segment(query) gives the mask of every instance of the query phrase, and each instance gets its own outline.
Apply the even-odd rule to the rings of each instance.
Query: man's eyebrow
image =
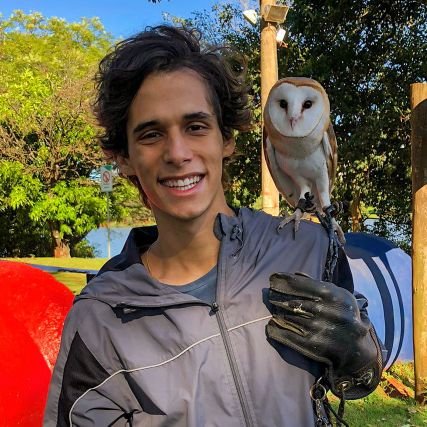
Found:
[[[184,119],[189,120],[206,119],[210,119],[214,118],[215,115],[211,113],[208,113],[201,111],[198,112],[186,114],[184,115]]]
[[[191,113],[186,114],[183,116],[184,120],[193,120],[208,119],[212,119],[216,116],[214,114],[201,111],[197,112]],[[150,121],[142,122],[137,125],[133,130],[132,133],[135,134],[140,132],[149,127],[156,126],[160,124],[161,123],[157,120],[152,120]]]

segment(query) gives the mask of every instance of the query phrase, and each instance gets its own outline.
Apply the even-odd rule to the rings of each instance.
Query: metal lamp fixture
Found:
[[[279,47],[287,47],[287,45],[284,41],[287,31],[281,27],[281,23],[285,22],[289,7],[284,5],[267,5],[263,7],[261,16],[265,22],[276,24],[277,30],[276,41]],[[243,16],[250,24],[255,25],[259,22],[259,15],[256,10],[253,9],[243,10]]]
[[[259,16],[258,18],[258,13],[253,9],[249,9],[251,10],[247,10],[243,11],[243,15],[246,20],[253,25],[254,25],[257,23]]]
[[[286,38],[287,31],[279,26],[276,36],[276,41],[279,47],[285,47],[288,45],[284,42],[285,36]]]
[[[289,7],[284,5],[265,5],[262,11],[262,18],[267,22],[273,22],[279,24],[283,23],[285,21],[287,13],[288,13]]]

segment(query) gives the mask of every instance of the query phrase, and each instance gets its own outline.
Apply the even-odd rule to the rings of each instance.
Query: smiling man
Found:
[[[222,134],[208,94],[206,83],[198,73],[190,69],[183,69],[149,75],[143,82],[130,106],[126,129],[128,145],[128,156],[118,155],[116,159],[123,174],[136,177],[143,190],[155,217],[160,232],[157,240],[143,256],[144,265],[149,265],[151,274],[159,280],[169,284],[184,284],[200,277],[216,265],[219,243],[213,232],[213,224],[218,213],[234,216],[232,209],[227,206],[222,185],[222,161],[233,153],[234,141],[231,137],[226,140]]]
[[[327,254],[328,236],[321,226],[306,221],[301,224],[302,229],[294,240],[292,226],[276,231],[281,219],[245,208],[235,209],[227,205],[223,190],[224,162],[234,151],[234,132],[250,129],[247,89],[244,83],[244,63],[230,48],[201,49],[197,32],[160,25],[119,43],[101,62],[97,80],[96,115],[105,132],[100,141],[104,152],[115,160],[122,174],[137,186],[145,203],[152,209],[157,225],[133,229],[121,254],[111,259],[76,299],[65,324],[60,351],[52,379],[45,416],[46,426],[241,426],[276,426],[303,427],[327,424],[324,402],[318,394],[327,386],[342,399],[362,397],[374,390],[380,378],[382,361],[377,339],[366,313],[366,299],[353,296],[353,284],[345,257],[340,258],[333,284],[320,281]]]

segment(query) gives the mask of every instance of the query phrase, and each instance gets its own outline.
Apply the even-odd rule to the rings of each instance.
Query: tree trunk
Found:
[[[352,225],[352,232],[361,232],[363,220],[360,207],[360,195],[356,194],[352,201],[350,205],[350,210]]]
[[[70,258],[70,248],[68,243],[61,238],[60,233],[57,229],[52,229],[51,227],[51,233],[53,241],[53,247],[54,257],[57,258]]]

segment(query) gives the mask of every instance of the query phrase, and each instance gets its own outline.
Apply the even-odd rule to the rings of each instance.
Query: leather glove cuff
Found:
[[[344,391],[345,399],[352,400],[362,398],[373,392],[379,383],[381,378],[383,367],[383,363],[382,350],[377,336],[372,325],[366,338],[367,345],[372,345],[376,350],[376,358],[365,365],[361,367],[356,357],[346,365],[345,369],[341,369],[335,372],[331,365],[328,367],[326,376],[327,382],[333,394],[341,398]]]

